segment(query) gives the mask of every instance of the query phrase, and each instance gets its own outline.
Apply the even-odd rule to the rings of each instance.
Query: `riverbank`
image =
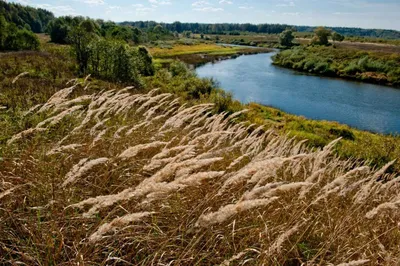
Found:
[[[380,166],[394,159],[400,158],[400,136],[386,135],[371,132],[335,122],[330,122],[325,120],[336,121],[340,120],[357,123],[361,120],[373,125],[367,127],[388,132],[399,132],[398,121],[396,121],[397,114],[393,112],[392,117],[388,117],[388,109],[397,107],[396,97],[398,90],[386,87],[380,88],[375,85],[363,84],[368,88],[361,89],[361,84],[338,79],[330,79],[300,74],[281,68],[275,67],[270,64],[269,54],[263,55],[244,56],[237,59],[225,61],[200,67],[197,72],[200,77],[212,77],[223,88],[233,92],[236,99],[245,103],[255,101],[259,103],[242,104],[241,108],[250,110],[247,119],[257,124],[262,124],[279,132],[284,135],[286,134],[299,140],[306,140],[311,147],[321,147],[338,138],[343,138],[339,145],[335,147],[337,154],[343,158],[359,158]],[[374,101],[382,102],[382,106],[371,107]],[[400,172],[400,162],[392,169]],[[271,106],[277,106],[278,108],[263,106],[261,103]],[[345,94],[349,89],[351,96]],[[320,90],[323,85],[325,90]],[[383,89],[387,94],[382,94]]]
[[[308,47],[302,46],[293,48],[289,50],[283,50],[274,57],[274,64],[280,66],[304,72],[325,76],[336,77],[396,87],[400,87],[400,53],[395,53],[391,54],[375,52],[368,52],[364,51],[331,47],[317,46],[310,46]]]

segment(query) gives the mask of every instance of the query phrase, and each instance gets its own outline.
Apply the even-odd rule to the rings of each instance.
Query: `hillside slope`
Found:
[[[323,149],[311,150],[303,142],[297,143],[293,140],[244,122],[235,122],[242,112],[229,115],[225,113],[213,115],[211,104],[185,106],[172,94],[153,90],[146,92],[133,89],[93,91],[87,81],[72,80],[66,88],[24,113],[32,122],[30,128],[13,136],[7,143],[0,166],[0,263],[41,265],[70,263],[84,265],[231,265],[251,264],[256,265],[322,265],[394,265],[400,263],[400,230],[399,221],[400,191],[399,178],[385,173],[391,163],[380,169],[372,169],[359,162],[341,160],[330,153],[335,141]],[[13,81],[17,83],[25,77],[20,76]]]

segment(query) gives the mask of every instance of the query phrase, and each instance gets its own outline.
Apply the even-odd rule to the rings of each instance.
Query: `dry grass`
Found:
[[[77,84],[72,94],[70,88],[59,92],[27,115],[42,115],[41,121],[27,129],[30,134],[17,134],[4,150],[0,168],[0,264],[61,265],[77,264],[82,265],[224,265],[396,265],[400,263],[399,180],[385,172],[390,164],[381,169],[372,169],[352,160],[343,161],[330,152],[339,140],[334,141],[323,149],[310,149],[304,144],[243,122],[235,123],[235,115],[211,114],[212,106],[207,104],[184,107],[172,95],[162,94],[156,89],[144,94],[135,93],[133,89],[109,90],[88,94]],[[86,101],[73,100],[80,97]]]

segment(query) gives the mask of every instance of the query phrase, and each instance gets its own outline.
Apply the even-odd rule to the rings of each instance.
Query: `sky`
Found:
[[[159,22],[172,22],[176,21],[187,22],[218,23],[276,23],[296,25],[325,26],[337,26],[370,28],[393,29],[400,30],[400,0],[265,0],[143,0],[9,0],[9,2],[16,2],[27,5],[44,8],[53,12],[56,16],[73,15],[79,15],[115,21],[115,22],[145,20],[153,20]]]

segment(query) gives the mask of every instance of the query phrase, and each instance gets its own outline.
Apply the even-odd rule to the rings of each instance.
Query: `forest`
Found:
[[[0,3],[0,16],[3,16],[7,22],[15,24],[18,27],[26,29],[34,32],[35,33],[40,33],[44,32],[47,26],[55,17],[52,12],[43,9],[26,6],[19,4],[12,3],[8,3],[2,0]]]
[[[213,34],[217,34],[222,35],[227,34],[240,35],[240,32],[260,33],[271,34],[277,34],[282,32],[287,28],[293,28],[299,32],[312,32],[318,27],[302,26],[279,24],[253,24],[247,23],[243,24],[225,23],[220,24],[194,23],[189,23],[176,22],[172,23],[161,23],[159,24],[170,31],[181,33],[185,31],[190,31],[194,33]],[[400,32],[395,30],[375,29],[366,29],[346,27],[325,27],[331,30],[346,36],[354,36],[378,38],[393,39],[400,39]],[[138,21],[136,22],[122,22],[121,25],[130,25],[142,29],[151,28],[158,24],[156,21]]]

